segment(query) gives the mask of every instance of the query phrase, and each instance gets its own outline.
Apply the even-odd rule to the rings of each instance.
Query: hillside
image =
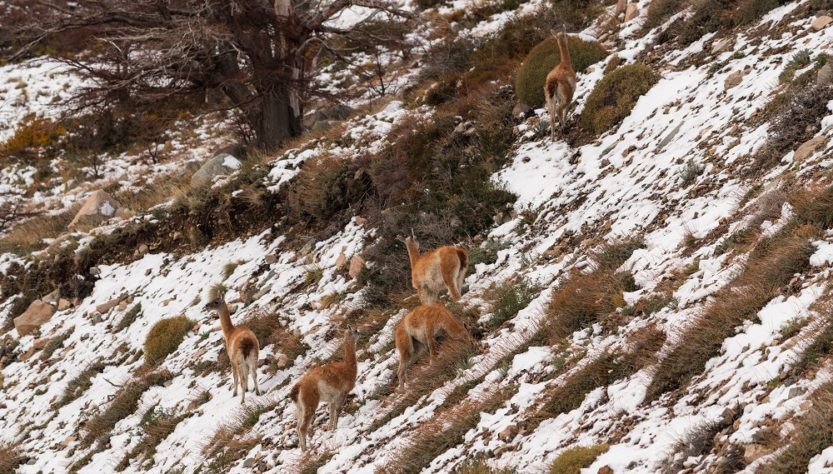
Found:
[[[639,0],[618,18],[612,2],[454,2],[400,4],[429,20],[408,27],[398,43],[382,44],[376,56],[356,52],[351,63],[324,65],[315,83],[333,94],[346,89],[343,117],[324,117],[336,107],[321,99],[307,108],[325,119],[275,152],[236,152],[225,176],[202,188],[192,187],[194,170],[237,139],[233,111],[181,112],[155,140],[69,153],[73,132],[61,131],[62,100],[85,82],[60,61],[43,56],[0,65],[3,157],[0,204],[15,208],[1,237],[0,472],[442,472],[475,473],[833,472],[833,301],[830,285],[833,260],[833,69],[833,4],[824,0],[688,2],[684,0]],[[412,367],[405,392],[396,391],[398,357],[393,337],[396,324],[416,305],[403,237],[411,232],[426,250],[449,243],[468,247],[471,260],[461,301],[442,300],[476,339],[475,348],[443,338],[433,365],[425,357]],[[581,65],[569,129],[550,140],[546,110],[518,106],[518,74],[532,47],[549,37],[557,21],[570,31],[573,62]],[[358,377],[335,431],[326,431],[327,410],[319,406],[309,453],[300,451],[290,390],[306,369],[341,358],[342,331],[348,324],[358,329]],[[217,314],[204,309],[210,287],[224,285],[234,322],[247,321],[260,341],[259,396],[232,397],[230,367]],[[125,208],[102,222],[65,229],[83,202],[103,188]],[[57,308],[47,322],[23,337],[13,321],[37,300]],[[155,323],[183,316],[164,338],[146,339]],[[147,344],[163,346],[161,359],[149,360]],[[354,11],[338,20],[341,28],[356,20]]]

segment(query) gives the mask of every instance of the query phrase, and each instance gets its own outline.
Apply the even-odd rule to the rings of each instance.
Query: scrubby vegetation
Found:
[[[493,290],[492,315],[486,325],[490,329],[497,328],[506,321],[513,317],[522,309],[526,307],[533,298],[537,296],[540,289],[534,285],[524,280],[513,283],[507,282]]]
[[[177,425],[187,417],[187,415],[176,415],[169,411],[162,409],[157,406],[153,406],[145,413],[140,424],[143,432],[142,438],[122,459],[116,467],[116,471],[121,471],[129,467],[131,463],[138,460],[141,467],[148,468],[152,463],[153,457],[156,452],[156,447],[173,432]],[[147,464],[142,463],[143,459],[149,461]]]
[[[833,423],[833,384],[827,383],[818,388],[811,394],[812,404],[808,411],[794,420],[795,431],[788,438],[788,444],[784,450],[779,452],[772,461],[765,464],[762,468],[765,472],[772,473],[785,474],[806,471],[810,460],[833,444],[833,432],[830,428]],[[784,442],[779,438],[779,446]]]
[[[26,461],[25,457],[21,455],[17,449],[8,445],[0,445],[0,474],[12,474],[16,472],[18,467]]]
[[[145,358],[147,366],[154,366],[160,363],[171,353],[175,351],[186,335],[194,325],[193,321],[184,316],[178,316],[171,318],[163,319],[154,324],[148,333],[144,346]]]
[[[595,445],[587,447],[575,447],[564,450],[553,462],[550,467],[550,474],[579,474],[581,469],[589,467],[597,457],[605,452],[610,448],[606,445]]]
[[[758,19],[771,10],[786,3],[788,0],[717,0],[706,2],[699,2],[695,4],[694,14],[687,18],[681,18],[671,25],[657,40],[662,43],[675,38],[683,45],[688,45],[698,40],[704,35],[750,23]],[[677,7],[674,2],[661,2],[669,5],[658,5],[659,12],[652,17],[652,21],[658,21]]]
[[[100,363],[94,363],[86,368],[76,377],[70,380],[61,399],[56,403],[55,407],[61,407],[71,402],[81,396],[92,384],[92,379],[97,375],[101,373],[106,366],[105,364],[98,362]]]
[[[637,64],[633,64],[620,67],[605,75],[596,85],[590,95],[579,119],[580,126],[593,133],[599,135],[605,132],[628,116],[639,98],[650,90],[658,81],[660,76],[648,66]]]
[[[549,37],[534,47],[525,58],[515,80],[515,91],[519,101],[531,107],[536,108],[544,105],[543,85],[547,75],[553,67],[560,62],[560,54],[555,37]],[[607,53],[603,47],[596,42],[585,41],[573,36],[569,36],[568,45],[573,66],[577,72],[582,72],[592,65],[607,57]]]

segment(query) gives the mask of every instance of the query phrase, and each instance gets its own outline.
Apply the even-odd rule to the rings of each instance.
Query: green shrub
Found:
[[[595,460],[600,455],[604,453],[609,449],[609,445],[596,445],[589,447],[578,447],[570,448],[562,452],[555,460],[550,467],[550,474],[579,474],[581,469],[589,467]]]
[[[150,366],[156,365],[164,360],[166,356],[175,351],[184,338],[185,334],[192,328],[195,323],[183,315],[171,318],[163,319],[159,321],[152,327],[147,336],[144,347],[146,364]]]
[[[546,39],[533,48],[525,58],[515,81],[515,89],[518,100],[533,108],[544,106],[543,86],[547,75],[560,61],[560,55],[556,39],[551,37]],[[583,71],[593,64],[597,63],[607,56],[605,49],[596,42],[588,42],[575,37],[569,37],[568,44],[574,69],[578,72]]]
[[[629,115],[639,97],[648,92],[661,77],[649,67],[641,64],[634,64],[620,67],[608,74],[597,83],[590,95],[579,119],[582,127],[598,135],[602,134],[616,125]]]

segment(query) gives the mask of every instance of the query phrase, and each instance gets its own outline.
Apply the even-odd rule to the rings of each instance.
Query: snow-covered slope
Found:
[[[814,236],[809,269],[792,279],[790,292],[775,297],[721,344],[720,352],[682,390],[657,397],[646,396],[660,361],[685,340],[686,330],[743,269],[749,248],[723,252],[724,239],[751,224],[763,200],[789,183],[827,184],[833,160],[833,140],[799,162],[789,152],[773,169],[753,181],[742,172],[750,156],[765,144],[772,125],[754,119],[780,89],[778,75],[799,50],[818,52],[833,50],[833,27],[814,30],[811,15],[794,15],[801,1],[774,9],[755,24],[727,33],[732,46],[711,54],[711,34],[682,50],[669,50],[654,62],[662,77],[616,128],[580,148],[540,138],[535,126],[543,111],[521,124],[509,164],[491,178],[518,196],[515,217],[490,230],[487,240],[502,243],[495,262],[470,268],[461,304],[486,318],[492,310],[491,290],[520,276],[541,290],[512,319],[482,336],[481,351],[467,357],[448,381],[414,400],[392,390],[398,362],[392,330],[407,311],[393,308],[359,348],[358,382],[335,431],[323,431],[324,410],[319,411],[311,456],[299,451],[289,390],[306,369],[340,355],[339,326],[364,305],[361,287],[336,263],[342,250],[348,259],[372,243],[376,233],[359,215],[330,237],[299,249],[291,237],[270,230],[186,255],[150,253],[128,263],[101,266],[93,292],[76,307],[57,312],[39,332],[62,341],[43,358],[33,336],[19,337],[18,359],[2,368],[3,397],[0,401],[0,441],[31,457],[20,472],[109,472],[117,467],[132,472],[294,472],[313,465],[321,472],[393,472],[410,447],[458,428],[463,432],[426,464],[425,472],[449,472],[482,455],[491,467],[544,473],[563,450],[578,446],[610,445],[584,472],[593,473],[608,465],[615,473],[718,469],[726,446],[738,446],[750,473],[774,453],[762,440],[765,431],[788,437],[792,419],[806,411],[816,389],[832,378],[826,362],[805,377],[782,379],[827,322],[833,231]],[[643,242],[617,270],[632,273],[636,290],[623,292],[625,309],[664,295],[670,297],[656,311],[628,314],[620,307],[621,324],[614,330],[599,323],[574,332],[560,345],[539,337],[541,327],[553,323],[547,310],[550,299],[577,270],[592,270],[594,255],[604,243],[638,239]],[[238,303],[233,320],[269,317],[304,346],[297,354],[276,342],[261,349],[260,396],[250,395],[244,407],[231,394],[229,369],[218,362],[225,350],[217,318],[201,308],[208,288],[219,281],[230,289],[227,299]],[[340,146],[324,141],[290,151],[270,165],[266,185],[275,192],[295,177],[300,163],[324,153],[349,159],[368,149],[380,149],[392,127],[411,116],[432,117],[430,107],[410,109],[396,99],[378,111],[348,122],[353,146]],[[176,350],[154,370],[170,372],[160,384],[151,384],[104,437],[89,434],[87,422],[105,412],[130,383],[144,378],[142,350],[147,332],[157,320],[183,315],[195,323]],[[538,415],[549,399],[604,357],[627,353],[646,329],[665,334],[659,352],[642,366],[589,388],[575,408],[541,420]],[[659,29],[644,34],[638,18],[621,29],[616,54],[627,62],[646,56]],[[145,442],[148,413],[178,420],[151,451],[135,450]],[[756,223],[764,236],[773,235],[795,216],[792,205],[780,201],[776,214]],[[576,115],[603,74],[603,63],[580,75]],[[812,472],[830,472],[833,446],[811,462]],[[59,403],[84,374],[89,385],[66,404]],[[501,27],[503,14],[472,29],[475,35]],[[117,327],[138,303],[142,310],[123,330]],[[710,448],[686,449],[705,431]],[[833,128],[833,106],[821,125],[823,136]],[[742,70],[741,84],[728,88],[725,80]],[[125,302],[100,312],[97,308],[113,300]],[[688,180],[682,177],[691,166],[700,171]],[[225,458],[218,446],[237,450]]]

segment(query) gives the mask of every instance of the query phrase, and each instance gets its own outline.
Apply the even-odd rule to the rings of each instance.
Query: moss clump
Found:
[[[609,447],[608,445],[597,445],[588,447],[576,447],[565,450],[557,457],[550,467],[550,474],[579,474],[581,469],[589,467],[595,460],[600,455],[607,451]]]
[[[628,116],[639,98],[650,90],[661,77],[649,67],[641,64],[634,64],[621,67],[608,74],[595,86],[588,99],[580,118],[580,125],[587,130],[599,135],[610,129]]]
[[[167,355],[175,351],[184,338],[185,335],[195,323],[184,316],[178,316],[171,318],[163,319],[159,321],[152,327],[147,336],[144,346],[146,365],[153,366],[164,360]]]
[[[532,107],[540,107],[544,105],[543,85],[547,75],[560,61],[560,54],[555,37],[551,37],[541,42],[531,50],[524,60],[515,82],[515,89],[518,100]],[[608,53],[599,43],[585,41],[575,37],[569,37],[568,44],[574,69],[579,73],[606,57]]]

